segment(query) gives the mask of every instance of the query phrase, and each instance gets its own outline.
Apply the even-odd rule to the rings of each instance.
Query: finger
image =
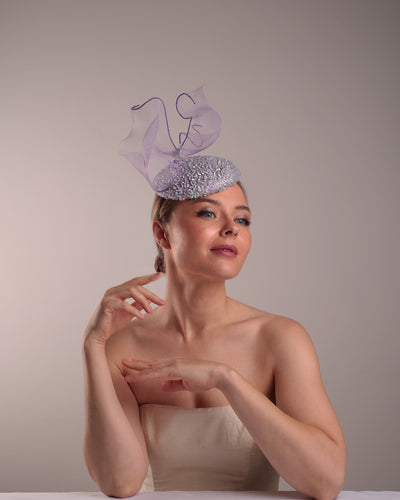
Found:
[[[150,282],[155,281],[162,277],[164,273],[162,272],[154,272],[156,273],[151,273],[151,274],[139,277],[138,280],[139,284],[145,284]]]
[[[126,367],[132,369],[138,370],[142,370],[150,367],[152,362],[134,359],[129,359],[123,358],[121,362]]]
[[[130,313],[135,317],[139,319],[144,319],[145,317],[146,316],[142,313],[135,307],[128,303],[124,301],[123,300],[120,304],[118,308],[126,311]]]
[[[155,281],[163,276],[163,272],[158,272],[134,278],[133,279],[128,281],[123,285],[129,285],[133,284],[144,285],[149,283]]]
[[[125,289],[130,286],[144,285],[156,280],[160,278],[164,274],[161,272],[154,273],[147,275],[133,278],[119,285],[112,287],[106,291],[106,294],[114,295],[118,293],[121,289]]]
[[[132,298],[140,304],[140,309],[145,309],[148,313],[152,312],[150,302],[159,305],[165,305],[165,300],[160,298],[156,294],[145,288],[141,285],[134,279],[123,284],[115,287],[111,288],[105,292],[105,297],[117,297],[123,300]]]
[[[116,299],[112,298],[107,301],[104,307],[105,311],[109,310],[111,312],[121,310],[126,312],[139,319],[144,319],[145,315],[140,312],[137,308],[127,302]]]
[[[134,374],[130,374],[124,377],[127,382],[135,382],[139,380],[147,380],[163,378],[168,377],[168,373],[164,372],[166,371],[162,369],[155,370],[152,368],[148,369],[144,369],[144,370]]]
[[[126,368],[134,370],[144,376],[148,376],[148,378],[174,377],[178,377],[181,376],[177,374],[176,369],[173,368],[174,360],[169,358],[158,360],[140,360],[132,358],[130,359],[124,358],[120,361]],[[151,377],[149,375],[153,373],[157,373],[158,375]]]
[[[150,296],[147,301],[148,306],[151,310],[146,312],[152,312],[151,302],[159,306],[161,306],[165,305],[165,300],[161,299],[154,294],[153,293],[154,297]],[[142,302],[141,302],[134,300],[131,304],[136,308],[139,310],[143,310],[145,309]],[[127,297],[127,298],[123,300],[126,300],[133,297]]]
[[[135,302],[137,302],[139,306],[140,304],[140,309],[144,309],[147,313],[151,313],[152,311],[151,304],[150,306],[150,301],[141,291],[134,287],[128,287],[128,288],[121,298],[127,299],[129,298],[133,298]]]
[[[141,311],[142,310],[144,309],[140,303],[136,301],[135,301],[131,303],[132,306]]]
[[[147,289],[140,285],[139,284],[138,289],[144,296],[148,299],[155,304],[159,305],[163,305],[165,304],[165,300],[159,297],[153,292]]]
[[[150,305],[150,301],[136,288],[130,287],[123,289],[120,287],[116,287],[116,288],[108,290],[105,295],[104,300],[106,301],[109,299],[114,300],[116,299],[125,301],[128,299],[133,299],[131,305],[139,310],[143,309],[150,313],[153,311]]]
[[[184,384],[183,380],[168,380],[163,382],[162,382],[161,386],[163,391],[168,392],[175,392],[179,391],[188,390],[187,389]]]
[[[142,304],[136,301],[135,301],[131,303],[132,306],[141,311],[142,310],[144,310],[144,308]]]

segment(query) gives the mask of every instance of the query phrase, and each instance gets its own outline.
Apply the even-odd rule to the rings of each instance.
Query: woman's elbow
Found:
[[[116,498],[129,498],[135,496],[140,490],[142,485],[140,484],[128,482],[116,482],[112,484],[106,485],[99,485],[100,489],[105,496]]]
[[[344,485],[345,475],[345,464],[341,464],[333,469],[327,478],[319,484],[319,486],[311,497],[315,498],[317,500],[332,500],[336,499],[339,494],[342,490]]]
[[[127,475],[120,472],[116,475],[110,474],[106,477],[98,478],[97,483],[103,494],[109,497],[118,498],[129,498],[134,496],[141,490],[146,474],[137,472],[135,473]]]
[[[314,494],[310,496],[316,500],[335,500],[341,491],[343,487],[338,487],[334,485],[329,487],[323,488],[319,491],[318,491]]]
[[[321,489],[314,494],[309,495],[316,500],[335,500],[338,496],[342,490],[342,486],[333,485],[328,487]]]

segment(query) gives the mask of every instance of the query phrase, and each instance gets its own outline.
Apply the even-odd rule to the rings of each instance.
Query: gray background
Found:
[[[166,99],[172,115],[176,95],[204,84],[207,98],[223,117],[222,136],[208,152],[228,157],[241,167],[254,216],[252,252],[240,276],[228,284],[231,296],[262,309],[296,319],[309,331],[318,352],[325,385],[344,429],[348,446],[348,470],[345,489],[400,489],[399,390],[399,194],[399,36],[400,2],[387,0],[201,0],[112,0],[4,0],[0,2],[1,211],[1,343],[0,490],[94,490],[95,486],[88,477],[81,454],[82,396],[80,341],[84,327],[105,289],[137,275],[151,272],[155,250],[149,222],[152,193],[143,178],[117,152],[119,141],[130,131],[129,107],[157,94]],[[162,294],[163,282],[155,287]]]

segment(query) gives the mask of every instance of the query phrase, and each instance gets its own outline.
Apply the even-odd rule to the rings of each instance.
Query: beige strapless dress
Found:
[[[140,407],[141,423],[146,442],[150,465],[148,473],[141,491],[218,490],[236,490],[249,491],[253,490],[276,491],[279,485],[279,476],[265,457],[245,427],[230,406],[188,409],[180,407],[151,404],[145,404]]]

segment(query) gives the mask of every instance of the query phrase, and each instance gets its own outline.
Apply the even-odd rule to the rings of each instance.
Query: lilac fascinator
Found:
[[[121,141],[119,152],[145,177],[154,191],[163,198],[178,200],[183,200],[201,197],[224,190],[236,183],[240,176],[240,170],[232,163],[226,159],[208,155],[195,155],[214,143],[220,134],[221,126],[221,119],[218,113],[209,106],[201,88],[188,93],[181,93],[176,100],[176,110],[180,117],[186,121],[186,131],[179,133],[177,147],[172,139],[164,103],[159,97],[153,97],[144,103],[131,108],[132,127],[128,136]]]

